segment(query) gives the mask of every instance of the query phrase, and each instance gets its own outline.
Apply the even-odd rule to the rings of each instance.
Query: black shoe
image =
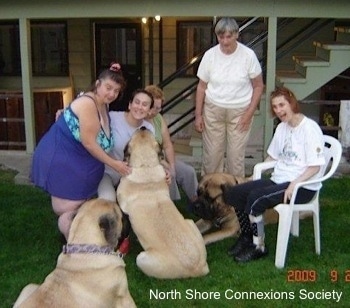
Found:
[[[247,262],[261,258],[267,256],[268,252],[267,248],[265,246],[263,251],[261,249],[256,247],[256,245],[252,244],[250,246],[240,252],[239,254],[234,257],[235,261],[242,263]]]
[[[242,252],[245,248],[250,246],[251,245],[253,241],[252,239],[252,235],[248,234],[244,234],[242,233],[237,240],[235,244],[228,249],[228,255],[231,256],[236,256]]]

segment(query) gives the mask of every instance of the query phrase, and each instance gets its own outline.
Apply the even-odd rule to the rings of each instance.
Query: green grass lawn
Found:
[[[131,250],[125,258],[126,268],[130,291],[138,307],[293,307],[350,307],[350,176],[327,180],[321,194],[321,256],[314,254],[314,242],[311,218],[301,222],[300,237],[290,239],[285,269],[279,270],[274,267],[275,244],[277,225],[266,225],[266,242],[270,252],[267,258],[245,264],[237,264],[226,253],[228,247],[233,243],[232,238],[207,246],[207,256],[210,272],[207,276],[199,278],[171,280],[161,280],[145,276],[136,266],[135,259],[141,248],[133,236]],[[30,282],[41,283],[54,268],[62,245],[61,236],[58,231],[56,218],[51,208],[49,196],[37,188],[12,184],[15,172],[0,170],[0,307],[11,307],[23,287]],[[189,217],[184,205],[179,202],[178,207],[184,215]],[[338,303],[333,297],[336,292],[343,293]],[[249,294],[259,299],[241,299]]]

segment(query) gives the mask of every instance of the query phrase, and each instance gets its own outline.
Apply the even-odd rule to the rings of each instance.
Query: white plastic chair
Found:
[[[325,149],[324,153],[326,162],[324,166],[321,167],[317,175],[307,181],[296,184],[289,204],[279,204],[273,208],[279,213],[278,231],[276,247],[275,264],[276,268],[283,268],[285,264],[285,261],[290,232],[293,236],[299,236],[299,218],[300,212],[312,212],[313,216],[315,247],[316,254],[320,254],[321,249],[320,240],[319,198],[319,194],[320,190],[318,190],[312,200],[305,204],[295,204],[295,199],[299,188],[307,184],[316,183],[321,183],[331,177],[335,172],[340,162],[342,153],[342,148],[340,142],[333,137],[324,134],[325,145]],[[263,172],[274,167],[275,163],[274,161],[255,164],[254,168],[253,179],[260,179]]]

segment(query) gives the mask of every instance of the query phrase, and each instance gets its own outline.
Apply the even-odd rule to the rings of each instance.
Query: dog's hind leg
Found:
[[[147,275],[153,277],[164,279],[181,278],[184,274],[182,268],[178,268],[177,263],[179,262],[173,260],[169,260],[169,256],[164,256],[158,253],[154,252],[147,251],[143,251],[137,256],[136,261],[138,267]]]
[[[156,257],[155,254],[154,254],[149,251],[143,251],[137,256],[136,261],[137,266],[143,271],[146,275],[158,278],[166,278],[168,277],[163,277],[167,270],[168,269],[164,268],[164,264],[168,264],[163,262],[166,260],[160,260],[163,258]]]

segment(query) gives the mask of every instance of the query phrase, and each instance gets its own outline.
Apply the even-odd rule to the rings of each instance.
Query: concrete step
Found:
[[[201,171],[202,160],[201,156],[197,156],[187,155],[182,153],[176,152],[176,158],[192,166],[193,166],[197,173],[200,173]]]
[[[190,139],[174,139],[173,141],[174,149],[176,153],[179,153],[187,155],[192,155],[192,146],[190,146]]]
[[[311,66],[322,67],[326,67],[330,65],[331,64],[327,61],[326,61],[323,59],[316,56],[293,56],[293,60],[298,64],[302,66]]]
[[[339,26],[341,27],[335,27],[334,30],[336,33],[336,39],[338,42],[342,42],[350,44],[350,28],[348,27],[343,27]]]
[[[328,50],[350,50],[350,44],[338,41],[325,41],[319,42],[321,41],[317,41],[313,42],[313,45],[317,47],[321,47]]]
[[[185,139],[179,138],[173,139],[173,143],[175,152],[187,155],[196,156],[201,156],[202,154],[202,143],[201,134],[200,137],[183,138]]]
[[[193,166],[197,173],[201,173],[201,168],[202,162],[201,157],[196,157],[187,155],[180,153],[176,153],[176,158],[181,160]],[[245,172],[247,176],[248,176],[252,175],[254,166],[259,162],[261,162],[261,160],[256,159],[248,157],[246,157],[245,168]]]
[[[298,72],[294,70],[289,70],[291,71],[277,71],[276,74],[276,80],[281,83],[284,84],[284,83],[288,83],[305,84],[307,81],[307,79],[302,75]]]
[[[284,85],[292,90],[299,99],[303,99],[312,93],[330,80],[350,66],[350,40],[342,40],[337,37],[337,41],[314,41],[313,44],[315,47],[315,55],[295,55],[293,58],[295,65],[294,69],[289,71],[276,71],[276,85]],[[339,34],[343,34],[348,39],[350,31],[349,27],[338,27],[336,33]]]
[[[247,176],[251,175],[252,174],[254,165],[262,161],[263,161],[262,148],[259,146],[252,145],[248,145],[246,152],[245,159],[245,164],[246,166],[245,171]],[[201,172],[202,156],[202,152],[200,147],[200,154],[198,155],[184,154],[186,153],[174,151],[176,152],[176,157],[189,164],[193,166],[195,170],[199,173]]]
[[[345,33],[350,34],[350,27],[340,26],[336,26],[338,27],[334,27],[334,31],[338,33]]]

